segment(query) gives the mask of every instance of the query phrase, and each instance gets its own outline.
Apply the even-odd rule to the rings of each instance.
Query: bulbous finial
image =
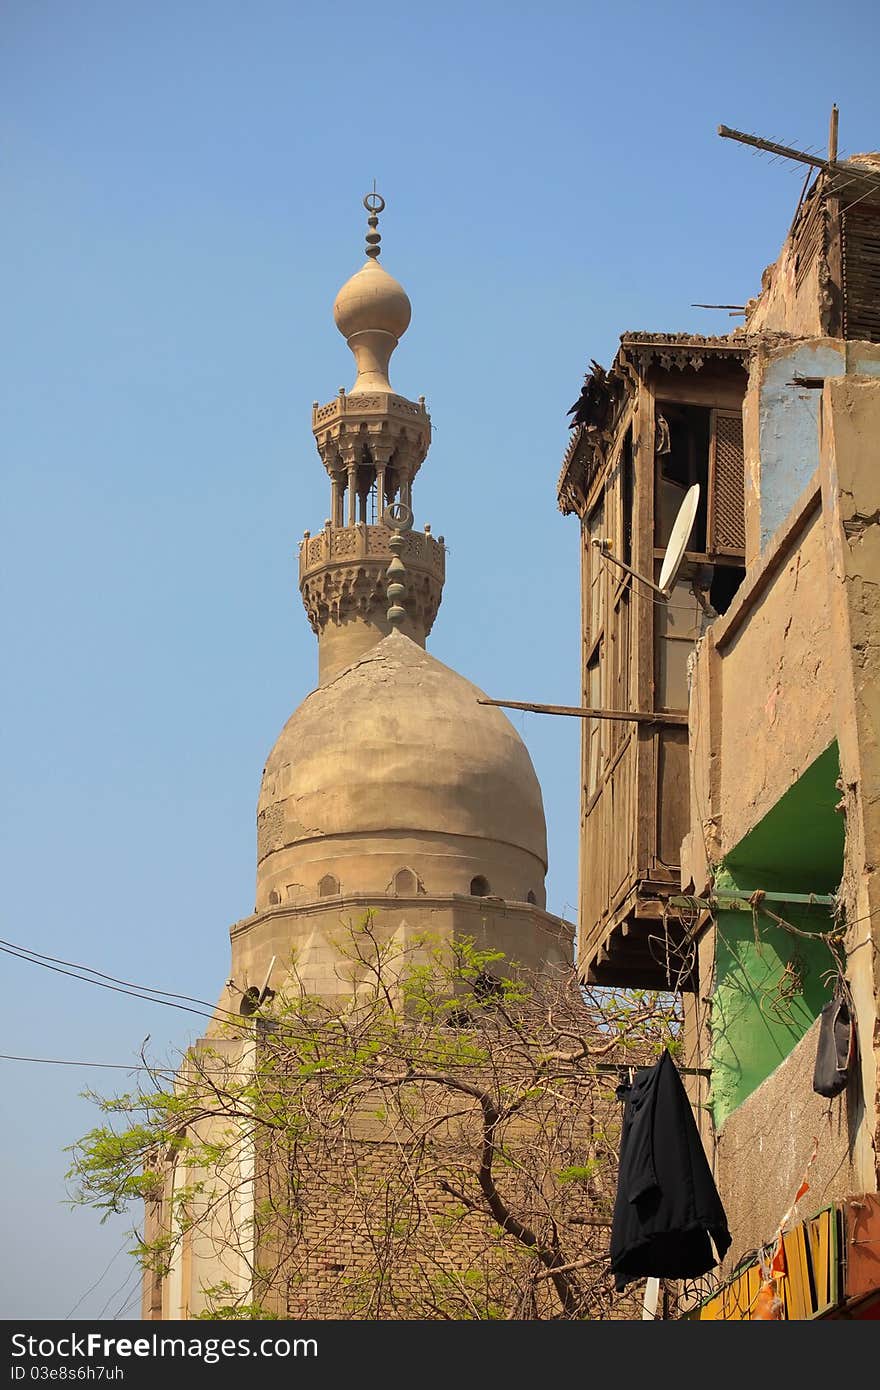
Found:
[[[393,531],[388,547],[392,552],[392,559],[386,571],[388,582],[386,592],[390,602],[387,612],[387,618],[391,627],[399,630],[406,617],[406,610],[404,606],[405,590],[405,567],[400,557],[404,544],[404,533],[413,527],[413,513],[410,507],[405,503],[399,501],[389,504],[383,511],[383,523]]]
[[[334,304],[334,316],[338,329],[346,339],[357,363],[358,375],[350,393],[377,391],[389,394],[392,390],[388,376],[390,357],[410,323],[411,305],[405,290],[379,263],[381,234],[377,230],[379,213],[385,209],[385,202],[375,187],[362,201],[369,214],[365,265],[341,287]]]

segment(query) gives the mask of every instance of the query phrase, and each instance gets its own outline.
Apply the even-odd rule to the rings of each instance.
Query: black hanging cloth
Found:
[[[849,1005],[848,990],[838,985],[832,1000],[822,1008],[813,1079],[813,1090],[824,1097],[833,1098],[845,1089],[855,1059],[856,1049],[855,1020]]]
[[[655,1066],[637,1069],[631,1085],[620,1084],[616,1095],[625,1102],[617,1190],[611,1232],[611,1265],[617,1291],[622,1291],[628,1282],[645,1277],[677,1279],[694,1278],[710,1271],[725,1254],[731,1242],[727,1221],[679,1072],[666,1049]]]

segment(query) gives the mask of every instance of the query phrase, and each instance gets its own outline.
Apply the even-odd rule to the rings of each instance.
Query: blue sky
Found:
[[[832,101],[840,103],[841,154],[880,147],[876,6],[872,3],[687,4],[449,3],[442,6],[211,0],[7,0],[0,10],[3,514],[2,937],[131,980],[212,999],[229,973],[228,926],[253,910],[256,800],[263,761],[286,718],[316,682],[316,649],[296,588],[295,545],[327,516],[329,488],[310,433],[310,408],[353,380],[351,358],[331,319],[335,290],[362,263],[363,195],[375,181],[385,197],[382,262],[409,290],[414,319],[391,368],[399,392],[427,397],[436,436],[413,493],[416,517],[448,540],[448,581],[429,649],[498,699],[579,702],[577,524],[556,510],[555,483],[568,436],[566,415],[591,357],[608,364],[625,329],[726,332],[739,320],[690,307],[694,301],[744,303],[786,235],[803,172],[717,138],[719,122],[805,147],[824,147]],[[3,1317],[137,1317],[125,1222],[67,1208],[63,1148],[98,1119],[79,1091],[111,1084],[114,1072],[2,1062],[4,1248],[0,1300]],[[2,1053],[130,1064],[147,1033],[151,1052],[165,1058],[198,1033],[199,1020],[3,957]],[[549,907],[571,917],[576,903],[579,721],[513,713],[542,781],[550,835]]]

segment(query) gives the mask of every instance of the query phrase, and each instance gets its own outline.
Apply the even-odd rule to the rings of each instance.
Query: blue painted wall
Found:
[[[802,344],[789,354],[772,362],[768,367],[761,387],[759,409],[761,550],[785,519],[817,468],[819,462],[818,417],[821,391],[798,386],[792,382],[796,375],[807,377],[842,376],[846,370],[843,352],[826,344]]]

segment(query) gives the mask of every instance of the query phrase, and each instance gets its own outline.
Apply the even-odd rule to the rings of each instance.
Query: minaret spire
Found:
[[[379,214],[385,210],[385,200],[376,192],[376,184],[374,179],[372,192],[367,194],[363,201],[368,213],[368,225],[370,229],[366,236],[366,254],[368,258],[378,259],[380,252],[381,235],[378,231]]]
[[[430,445],[431,425],[423,395],[415,402],[395,393],[389,381],[389,360],[411,321],[411,303],[404,289],[379,263],[382,236],[377,227],[386,203],[374,186],[363,200],[367,215],[365,263],[339,290],[334,305],[334,319],[355,358],[358,373],[350,392],[342,388],[329,404],[313,406],[312,425],[319,454],[330,478],[330,518],[317,536],[306,534],[300,548],[300,589],[309,619],[318,638],[321,683],[349,664],[395,627],[423,647],[439,606],[445,573],[445,545],[425,527],[423,533],[412,531],[412,485]],[[401,551],[406,555],[406,605],[400,604],[390,590],[401,581]],[[385,518],[392,503],[398,517],[409,515],[409,526],[392,529]]]
[[[405,290],[379,263],[381,235],[377,230],[379,213],[385,209],[385,200],[373,190],[362,201],[369,214],[365,264],[340,289],[334,305],[334,315],[337,326],[347,341],[357,363],[357,377],[350,394],[378,391],[392,393],[388,371],[391,356],[411,321],[411,304]]]

